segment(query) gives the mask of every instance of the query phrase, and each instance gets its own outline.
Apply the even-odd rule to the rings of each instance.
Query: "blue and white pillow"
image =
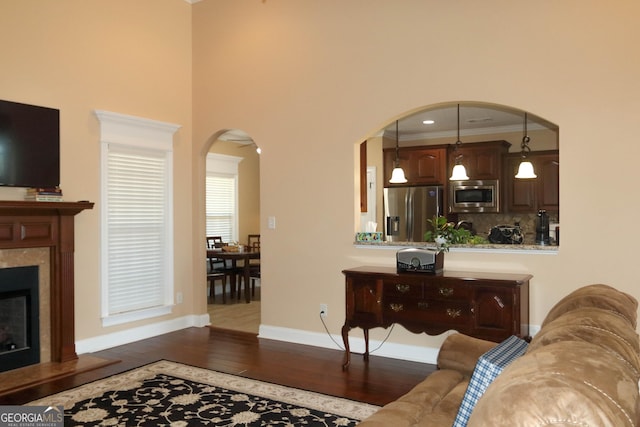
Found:
[[[458,413],[454,422],[453,427],[465,427],[477,402],[487,388],[493,381],[511,362],[525,353],[528,345],[525,341],[515,336],[511,336],[497,346],[482,355],[478,360],[459,409]]]

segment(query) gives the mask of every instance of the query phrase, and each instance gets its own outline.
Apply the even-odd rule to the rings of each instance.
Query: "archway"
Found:
[[[557,125],[531,112],[509,106],[477,101],[456,101],[421,107],[399,116],[366,141],[366,146],[355,166],[360,172],[360,192],[355,196],[360,198],[361,213],[357,216],[356,231],[383,231],[386,239],[386,216],[384,210],[384,187],[408,187],[414,185],[436,185],[442,187],[443,195],[439,203],[439,212],[455,222],[463,221],[475,225],[479,234],[486,236],[493,225],[516,224],[524,230],[527,242],[535,236],[536,212],[540,209],[548,211],[555,225],[559,226],[560,213],[558,196],[559,166],[557,159],[559,152],[559,129]],[[451,208],[450,181],[453,148],[458,140],[466,147],[500,143],[505,147],[504,152],[495,156],[495,169],[496,191],[500,198],[500,206],[491,212],[475,213],[470,210],[462,213]],[[553,168],[542,169],[537,180],[515,180],[509,170],[522,161],[522,142],[526,133],[530,157],[538,156],[539,165],[553,164]],[[424,175],[406,184],[388,183],[393,165],[401,163],[414,170],[419,167]],[[417,156],[427,152],[418,150],[439,147],[443,155],[431,163],[438,167],[439,175],[426,176],[429,163],[423,159],[419,161],[413,160],[412,151]],[[374,195],[367,191],[372,186],[366,171],[372,167],[376,170],[377,191]],[[367,205],[368,200],[374,200],[375,212],[370,212]],[[365,227],[368,222],[376,224],[376,230],[369,230]],[[542,180],[549,184],[542,188]],[[551,188],[548,192],[539,189]]]
[[[227,252],[241,248],[241,251],[260,250],[249,242],[249,236],[260,236],[260,162],[258,146],[246,133],[238,130],[228,130],[211,139],[207,155],[205,185],[205,229],[208,237],[216,236],[221,238]],[[257,334],[260,322],[260,308],[261,284],[259,276],[259,260],[246,261],[217,258],[218,263],[214,265],[210,257],[207,268],[209,272],[213,270],[224,274],[220,280],[210,280],[207,284],[208,303],[207,308],[212,326],[249,332]],[[252,274],[251,280],[247,281],[241,279],[245,262],[249,262]],[[245,302],[244,293],[245,287],[250,287],[251,297],[249,302]]]

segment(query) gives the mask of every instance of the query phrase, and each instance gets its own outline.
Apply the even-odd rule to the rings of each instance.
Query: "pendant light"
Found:
[[[521,152],[522,160],[519,166],[517,174],[516,173],[515,178],[520,179],[529,179],[536,178],[537,176],[534,171],[533,165],[527,158],[527,157],[531,150],[528,144],[530,139],[527,133],[527,114],[525,111],[524,118],[524,127],[523,138],[521,144]]]
[[[389,182],[393,184],[398,184],[407,182],[403,169],[400,167],[399,158],[399,145],[398,126],[398,122],[396,119],[396,147],[395,166],[392,172],[391,178],[390,178]]]
[[[455,160],[455,164],[452,170],[452,174],[450,178],[451,181],[457,181],[468,180],[469,178],[467,174],[465,166],[461,163],[462,155],[458,154],[458,150],[462,143],[460,140],[460,106],[458,103],[457,108],[457,140],[455,144],[454,152]]]

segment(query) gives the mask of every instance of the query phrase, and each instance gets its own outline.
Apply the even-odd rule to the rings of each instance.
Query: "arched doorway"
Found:
[[[220,237],[229,251],[241,247],[243,251],[256,250],[255,244],[250,243],[250,236],[260,236],[260,195],[259,150],[257,144],[244,132],[237,130],[229,130],[213,139],[207,153],[205,211],[206,232],[208,237]],[[212,326],[254,333],[258,333],[260,318],[261,282],[259,276],[259,260],[244,261],[216,258],[217,264],[212,264],[212,259],[208,259],[208,271],[225,272],[220,280],[209,280],[207,284],[208,302],[207,308]],[[252,274],[250,279],[246,284],[241,278],[245,262],[249,262]],[[246,302],[244,295],[246,285],[250,288],[251,294],[250,301]]]

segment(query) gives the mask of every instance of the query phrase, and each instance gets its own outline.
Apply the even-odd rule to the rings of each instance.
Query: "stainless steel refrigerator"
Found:
[[[384,224],[386,241],[412,241],[417,242],[424,241],[424,233],[431,228],[427,221],[437,215],[442,215],[442,186],[417,186],[415,187],[406,187],[384,188],[383,197],[385,219]]]

